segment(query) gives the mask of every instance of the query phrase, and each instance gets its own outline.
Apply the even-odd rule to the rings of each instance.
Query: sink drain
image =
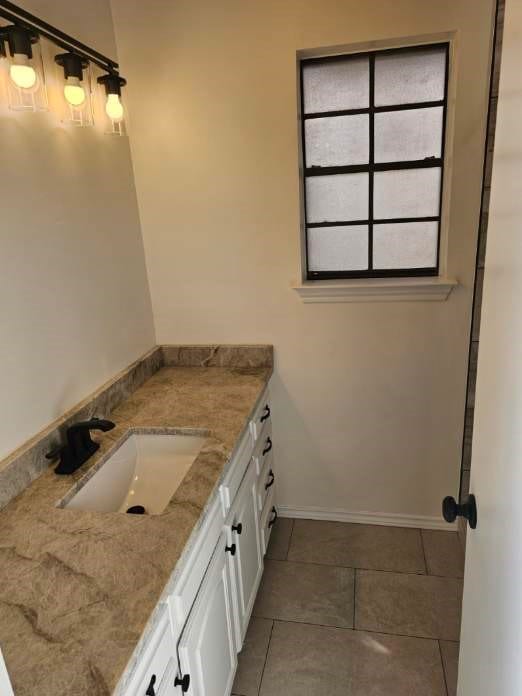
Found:
[[[135,505],[130,507],[126,510],[127,515],[128,514],[136,514],[141,515],[146,514],[146,511],[143,505]]]

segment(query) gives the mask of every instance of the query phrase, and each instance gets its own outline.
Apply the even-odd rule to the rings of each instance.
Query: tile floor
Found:
[[[306,520],[278,519],[274,529],[265,563],[265,571],[242,653],[233,690],[234,696],[456,696],[458,647],[464,556],[456,533]]]

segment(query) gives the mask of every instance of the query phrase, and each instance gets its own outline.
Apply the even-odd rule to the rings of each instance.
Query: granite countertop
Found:
[[[163,367],[109,415],[118,427],[105,434],[93,433],[101,448],[74,476],[58,477],[51,467],[0,512],[0,642],[16,696],[107,696],[114,691],[194,529],[199,525],[204,509],[223,476],[232,453],[271,375],[271,368]],[[208,432],[209,439],[162,515],[138,516],[115,513],[97,513],[59,508],[55,506],[90,469],[99,465],[133,428],[164,431],[191,429]]]

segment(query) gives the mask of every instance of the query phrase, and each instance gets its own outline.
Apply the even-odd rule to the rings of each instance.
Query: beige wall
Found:
[[[154,334],[128,140],[114,139],[97,131],[82,131],[60,125],[55,115],[9,112],[2,94],[0,101],[1,188],[0,193],[0,362],[2,369],[0,396],[0,459],[155,344]],[[108,0],[95,0],[81,6],[60,0],[27,0],[23,6],[105,52],[115,55],[112,21]]]
[[[112,0],[119,48],[130,82],[128,91],[133,121],[131,142],[158,342],[272,342],[278,357],[274,382],[277,454],[280,467],[280,503],[294,507],[419,516],[439,516],[441,497],[457,493],[462,433],[473,272],[479,208],[493,0],[388,1],[324,0],[189,0],[165,1]],[[368,303],[303,305],[290,286],[300,275],[299,228],[298,129],[296,114],[296,50],[455,31],[456,53],[455,153],[451,192],[448,272],[462,283],[446,303]]]

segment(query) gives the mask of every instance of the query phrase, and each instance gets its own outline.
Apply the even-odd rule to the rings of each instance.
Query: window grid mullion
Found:
[[[368,269],[373,271],[373,209],[374,187],[374,93],[375,67],[375,57],[372,53],[369,58],[369,129],[369,171],[368,175],[369,179],[368,206]]]
[[[333,118],[342,116],[353,115],[369,114],[371,109],[376,113],[382,113],[429,108],[438,107],[444,107],[445,103],[444,100],[438,100],[426,102],[415,102],[403,104],[392,104],[381,106],[373,106],[373,108],[362,108],[338,110],[319,112],[314,112],[303,114],[304,120],[323,118]]]

